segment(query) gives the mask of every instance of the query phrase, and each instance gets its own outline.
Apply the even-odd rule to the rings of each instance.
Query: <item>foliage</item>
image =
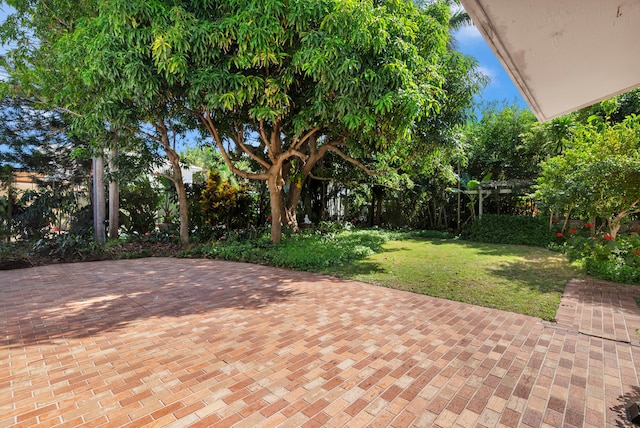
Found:
[[[127,185],[120,186],[120,198],[121,222],[127,234],[131,234],[135,233],[142,234],[155,230],[155,221],[156,211],[160,201],[160,197],[157,191],[151,184],[148,178],[144,178]]]
[[[271,190],[273,241],[277,241],[282,220],[295,228],[299,183],[329,151],[367,170],[377,165],[392,170],[417,151],[430,148],[411,138],[421,120],[452,109],[445,105],[449,92],[462,96],[455,99],[471,99],[462,93],[474,85],[455,85],[450,81],[467,79],[474,63],[446,49],[449,32],[449,7],[444,2],[429,2],[420,7],[404,0],[379,3],[326,0],[194,3],[185,1],[118,1],[98,3],[99,17],[77,21],[77,28],[61,39],[56,49],[68,51],[65,64],[82,70],[81,80],[93,88],[104,88],[94,111],[104,118],[141,107],[147,111],[158,105],[176,107],[164,116],[173,117],[179,112],[189,112],[217,147],[231,171],[246,178],[267,181]],[[295,168],[293,158],[302,160]]]
[[[51,227],[58,231],[70,229],[71,221],[75,213],[81,208],[76,194],[68,189],[68,185],[60,184],[60,187],[56,187],[56,183],[52,182],[35,190],[28,190],[22,193],[16,204],[17,205],[13,212],[13,223],[14,239],[37,239],[50,232]]]
[[[578,111],[575,115],[578,121],[583,123],[587,123],[591,117],[595,116],[603,120],[608,120],[613,124],[623,122],[627,116],[634,114],[640,116],[640,89],[634,89],[607,100],[601,102],[585,108]]]
[[[9,195],[3,195],[0,199],[0,241],[9,240],[11,236],[12,222],[12,218],[11,214],[12,210],[12,201]]]
[[[547,247],[550,243],[554,241],[555,233],[549,230],[549,226],[546,219],[539,217],[498,215],[492,214],[483,214],[483,216],[474,223],[463,230],[462,237],[467,240],[481,242],[502,244],[525,245],[543,247]]]
[[[41,238],[33,243],[33,251],[35,255],[45,256],[56,259],[60,261],[83,261],[90,257],[94,258],[99,257],[102,247],[94,241],[90,240],[85,236],[81,236],[68,233],[57,233],[50,236]]]
[[[601,234],[597,236],[589,236],[585,231],[572,231],[578,233],[569,233],[566,239],[564,250],[572,259],[578,262],[585,270],[589,274],[603,279],[626,283],[640,283],[640,236],[634,231],[628,234],[619,234],[615,239],[609,234]]]
[[[83,32],[84,25],[101,19],[99,6],[110,2],[51,0],[45,3],[22,0],[8,0],[14,10],[0,27],[0,37],[6,46],[12,46],[2,58],[2,66],[7,74],[5,89],[14,96],[23,98],[51,112],[63,112],[70,125],[68,131],[89,144],[84,145],[90,155],[102,156],[105,149],[117,149],[121,152],[137,152],[146,169],[150,167],[148,159],[157,160],[159,150],[163,149],[171,164],[170,178],[177,189],[180,212],[180,235],[184,244],[188,242],[188,215],[178,156],[174,149],[178,139],[184,135],[186,126],[182,110],[173,110],[174,105],[170,99],[158,97],[157,93],[151,94],[140,88],[128,87],[121,93],[122,87],[114,87],[96,73],[94,60],[112,51],[99,49],[107,47],[89,43],[91,36],[105,42],[104,34],[94,33],[89,36]],[[151,103],[140,102],[143,94],[154,98]],[[140,76],[146,89],[151,82],[146,76]],[[130,94],[137,99],[125,98],[125,94]]]
[[[3,239],[37,239],[47,233],[52,228],[71,230],[75,233],[85,234],[92,220],[85,217],[87,178],[89,174],[89,165],[86,160],[74,155],[76,148],[83,147],[83,143],[69,135],[67,118],[61,114],[43,110],[36,104],[24,99],[4,97],[0,101],[0,143],[3,147],[0,151],[0,187],[6,189],[7,193],[0,203],[1,228],[0,233]],[[20,193],[14,182],[18,173],[28,176],[35,188]]]
[[[90,165],[86,161],[70,155],[75,148],[82,147],[82,142],[70,136],[68,131],[69,121],[64,115],[44,110],[34,103],[24,99],[4,97],[0,101],[0,143],[3,148],[0,152],[0,165],[8,165],[15,169],[60,179],[79,181],[83,179]],[[4,181],[2,177],[7,178],[3,173],[0,181]]]
[[[177,239],[175,232],[154,229],[149,232],[146,232],[143,234],[134,233],[126,237],[128,242],[155,243],[175,243]],[[115,245],[119,244],[117,240],[114,244]]]
[[[623,222],[627,221],[630,215],[640,211],[640,116],[631,115],[620,123],[612,124],[606,121],[595,120],[577,127],[571,148],[565,150],[561,155],[553,157],[542,163],[542,172],[537,182],[535,197],[543,202],[555,212],[567,213],[572,212],[580,218],[589,219],[599,217],[606,220],[609,234],[615,237]]]
[[[0,270],[18,269],[33,266],[35,257],[32,247],[29,243],[22,241],[9,241],[5,242],[3,240],[0,244]]]
[[[235,186],[228,180],[223,179],[217,171],[210,172],[205,187],[202,192],[200,199],[202,214],[207,224],[212,227],[223,225],[228,229],[237,228],[245,228],[250,224],[252,219],[251,200],[246,186]]]
[[[191,230],[191,238],[199,242],[203,242],[212,238],[211,229],[207,222],[204,214],[202,205],[200,201],[202,193],[205,188],[206,182],[193,181],[193,183],[185,185],[188,203],[189,223]]]
[[[180,157],[185,163],[203,168],[205,176],[203,180],[206,179],[206,174],[210,171],[218,171],[223,179],[230,179],[233,175],[229,168],[226,164],[220,153],[216,148],[209,145],[202,145],[204,146],[192,147],[187,148],[180,153]]]
[[[541,123],[534,123],[522,134],[523,142],[530,148],[530,152],[537,153],[535,160],[539,162],[549,157],[561,154],[564,149],[566,144],[570,144],[573,138],[577,123],[574,115],[566,115],[550,120],[552,121]]]
[[[321,221],[316,225],[315,231],[323,234],[342,231],[345,230],[349,230],[353,229],[353,224],[349,222],[329,221]]]
[[[183,256],[189,256],[195,254],[207,257],[249,262],[302,270],[319,271],[330,266],[342,265],[367,256],[381,250],[383,243],[395,235],[388,232],[377,230],[337,230],[341,226],[327,226],[323,229],[309,233],[285,235],[280,245],[273,245],[267,237],[246,241],[236,240],[222,241],[202,246],[195,250],[184,252]]]
[[[465,131],[465,135],[469,145],[469,157],[467,171],[472,177],[483,177],[489,173],[494,180],[525,179],[534,179],[539,171],[538,162],[545,158],[545,153],[539,146],[528,144],[524,136],[537,121],[531,110],[521,108],[515,105],[500,107],[496,104],[489,104],[483,107],[481,120],[477,122],[470,122]]]

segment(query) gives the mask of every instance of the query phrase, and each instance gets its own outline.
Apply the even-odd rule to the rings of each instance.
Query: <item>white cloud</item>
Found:
[[[460,43],[464,44],[465,43],[474,43],[482,40],[482,36],[476,26],[464,26],[454,33],[455,39]]]
[[[478,68],[479,71],[490,78],[493,83],[496,79],[497,75],[497,71],[492,68],[483,65],[479,65]]]

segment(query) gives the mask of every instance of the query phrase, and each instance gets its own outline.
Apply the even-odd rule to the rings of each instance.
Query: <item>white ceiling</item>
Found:
[[[500,60],[532,110],[540,121],[546,121],[640,86],[640,0],[538,0],[534,1],[516,0],[460,0],[485,39]]]

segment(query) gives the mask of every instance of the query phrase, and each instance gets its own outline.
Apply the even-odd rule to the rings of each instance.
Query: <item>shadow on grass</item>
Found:
[[[358,260],[339,267],[333,267],[323,270],[323,273],[341,278],[351,278],[360,275],[381,274],[388,273],[379,263],[367,260]]]
[[[557,292],[563,292],[567,282],[574,277],[579,276],[578,272],[562,272],[559,266],[549,265],[546,260],[527,260],[525,261],[514,261],[502,262],[500,266],[488,269],[493,275],[513,281],[513,286],[517,288],[525,287],[542,293]]]
[[[418,242],[428,242],[434,245],[455,244],[468,248],[477,250],[484,255],[507,256],[521,256],[523,252],[532,251],[548,251],[554,254],[559,254],[545,248],[525,245],[503,244],[499,244],[485,243],[473,241],[468,241],[460,239],[412,239]]]
[[[337,268],[332,274],[432,296],[535,316],[549,320],[554,319],[562,293],[568,281],[572,278],[581,276],[569,264],[562,254],[539,248],[522,246],[473,243],[449,239],[413,238],[389,242],[380,254]]]

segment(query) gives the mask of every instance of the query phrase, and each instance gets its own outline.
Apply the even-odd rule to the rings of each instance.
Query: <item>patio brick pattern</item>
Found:
[[[208,260],[157,258],[56,265],[0,272],[0,427],[14,426],[335,427],[583,427],[630,426],[624,416],[625,403],[640,400],[640,345],[635,328],[640,328],[640,310],[632,297],[640,294],[640,287],[574,280],[568,284],[555,323],[495,310],[314,274],[239,263]]]

